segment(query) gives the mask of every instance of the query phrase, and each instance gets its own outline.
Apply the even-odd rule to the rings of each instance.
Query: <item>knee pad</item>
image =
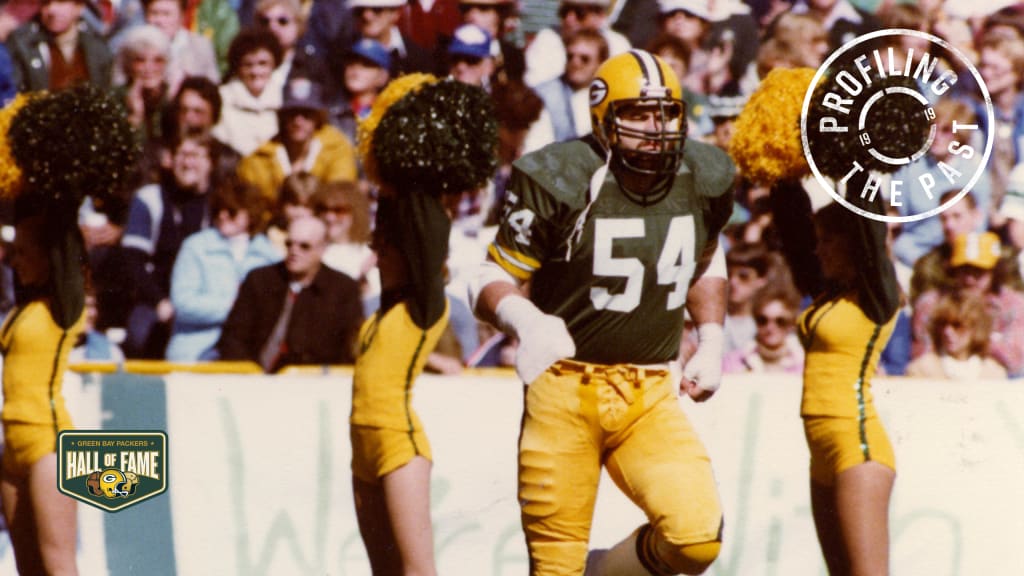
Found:
[[[712,564],[719,554],[721,547],[721,541],[706,542],[686,545],[670,550],[668,556],[674,556],[670,559],[670,563],[677,572],[689,575],[701,574]]]
[[[684,545],[674,545],[669,543],[662,537],[648,524],[640,529],[637,540],[637,553],[641,562],[650,573],[656,576],[672,576],[680,574],[693,575],[702,574],[713,562],[717,557],[721,548],[721,539]]]

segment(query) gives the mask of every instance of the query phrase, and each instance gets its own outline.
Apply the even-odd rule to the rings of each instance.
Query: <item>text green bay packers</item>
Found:
[[[160,451],[134,451],[104,452],[89,450],[68,450],[65,454],[65,479],[70,479],[86,475],[107,468],[117,468],[124,472],[133,472],[139,475],[159,480],[161,473]],[[132,441],[102,441],[103,446],[120,447],[132,443]],[[83,440],[78,445],[87,444]],[[101,441],[93,441],[98,446]],[[139,442],[147,446],[148,442]]]

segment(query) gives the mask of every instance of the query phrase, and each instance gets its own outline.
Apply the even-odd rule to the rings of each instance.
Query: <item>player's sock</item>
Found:
[[[643,565],[640,561],[637,552],[637,544],[638,530],[610,549],[592,550],[588,555],[586,569],[584,576],[653,576]]]

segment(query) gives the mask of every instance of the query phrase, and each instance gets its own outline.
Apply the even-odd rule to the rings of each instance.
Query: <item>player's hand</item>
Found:
[[[559,317],[552,315],[543,315],[535,320],[529,327],[519,334],[519,343],[516,354],[516,372],[525,384],[530,384],[535,380],[557,361],[574,356],[576,352],[575,344],[563,320]]]
[[[718,324],[709,323],[698,326],[698,346],[696,352],[687,362],[683,370],[683,377],[679,389],[698,402],[708,399],[719,388],[722,372],[722,353],[724,338],[722,326]]]
[[[715,392],[714,390],[706,390],[699,385],[693,380],[683,375],[680,382],[680,393],[689,396],[694,402],[702,402],[712,397]]]
[[[542,312],[531,302],[522,296],[510,294],[502,299],[495,309],[495,314],[499,327],[509,333],[515,334],[519,341],[515,359],[516,373],[526,385],[531,383],[557,361],[574,356],[576,351],[575,344],[562,318]]]

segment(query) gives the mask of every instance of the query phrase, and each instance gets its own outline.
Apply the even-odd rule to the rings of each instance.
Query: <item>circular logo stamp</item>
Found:
[[[833,52],[818,70],[805,95],[801,117],[801,133],[804,153],[816,179],[838,202],[860,215],[885,222],[909,222],[923,219],[944,211],[968,193],[981,178],[992,150],[994,134],[994,114],[990,96],[981,77],[969,59],[945,40],[924,32],[902,29],[887,29],[857,37]],[[854,175],[865,171],[868,175],[862,190],[846,189],[846,195],[856,194],[873,202],[880,193],[895,214],[875,214],[852,204],[839,192]]]

